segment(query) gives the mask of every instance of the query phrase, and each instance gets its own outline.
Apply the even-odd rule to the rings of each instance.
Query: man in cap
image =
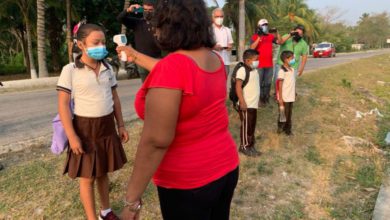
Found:
[[[153,16],[154,8],[155,4],[155,0],[143,0],[143,6],[136,4],[130,5],[130,7],[121,12],[117,17],[117,20],[127,27],[129,29],[133,30],[134,34],[134,39],[135,43],[134,48],[140,52],[149,56],[156,58],[161,58],[161,50],[158,46],[156,42],[152,28],[151,20]],[[138,70],[143,83],[149,73],[147,70],[139,66],[138,65]],[[138,18],[140,14],[144,14],[142,18]]]
[[[283,51],[290,50],[288,51],[293,51],[295,59],[295,63],[291,65],[294,69],[295,77],[300,76],[302,75],[306,64],[309,52],[309,47],[306,41],[303,39],[305,31],[305,27],[302,25],[297,25],[293,30],[292,32],[283,36],[280,42],[281,47],[280,48],[278,58],[278,62],[275,69],[276,69],[275,74],[277,79],[277,74],[279,69],[282,64],[283,66],[283,61],[281,60],[280,55]]]
[[[226,74],[229,75],[230,68],[229,68],[231,63],[230,60],[230,54],[229,54],[232,48],[234,42],[233,41],[231,31],[228,27],[223,26],[224,13],[222,9],[221,8],[217,8],[212,11],[213,28],[216,44],[214,48],[213,49],[218,52],[218,53],[222,58],[225,65]]]
[[[273,44],[277,44],[279,42],[280,38],[279,34],[278,34],[276,29],[273,30],[271,35],[269,28],[267,19],[262,19],[258,21],[258,26],[256,32],[251,38],[251,43],[250,48],[259,51],[259,63],[258,70],[260,82],[260,105],[263,106],[269,103],[270,92],[272,80],[273,72]]]

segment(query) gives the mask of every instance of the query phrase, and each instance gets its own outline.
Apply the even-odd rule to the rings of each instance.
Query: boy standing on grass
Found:
[[[257,71],[257,67],[259,63],[258,58],[259,53],[255,50],[249,49],[244,52],[243,56],[244,66],[243,66],[237,70],[236,81],[236,91],[239,102],[239,106],[238,110],[241,122],[240,133],[240,144],[239,151],[245,155],[250,156],[258,156],[261,154],[254,148],[255,139],[254,135],[256,126],[257,115],[257,111],[260,94],[259,80],[259,76]],[[246,85],[243,87],[243,81],[247,81]],[[249,76],[245,75],[249,73]],[[245,70],[248,69],[249,71]]]
[[[279,109],[278,128],[277,133],[279,134],[283,132],[289,136],[293,135],[291,130],[292,126],[292,119],[291,121],[293,104],[295,101],[296,96],[295,87],[296,78],[294,72],[294,68],[290,67],[295,64],[294,52],[290,51],[283,51],[281,54],[281,59],[284,63],[278,73],[278,78],[276,82],[276,88],[277,98],[279,105]]]

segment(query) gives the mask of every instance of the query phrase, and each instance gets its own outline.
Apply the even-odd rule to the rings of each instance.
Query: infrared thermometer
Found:
[[[127,39],[125,34],[117,34],[119,35],[115,35],[113,38],[114,43],[115,43],[119,46],[126,46],[127,42]],[[127,56],[125,52],[126,51],[121,51],[121,61],[122,61],[126,62],[127,60]]]

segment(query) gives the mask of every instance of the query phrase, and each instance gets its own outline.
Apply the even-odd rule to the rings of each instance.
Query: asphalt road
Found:
[[[0,95],[0,147],[17,142],[21,142],[51,134],[51,121],[57,112],[57,98],[55,88],[52,89],[38,90],[26,92],[20,92],[4,93]],[[329,67],[335,65],[349,62],[358,59],[385,53],[390,53],[390,50],[381,50],[361,53],[345,54],[339,54],[334,58],[309,59],[306,69],[306,71]],[[129,120],[136,117],[133,106],[134,96],[140,85],[140,80],[124,80],[119,82],[118,90],[122,105],[122,109],[125,120]]]

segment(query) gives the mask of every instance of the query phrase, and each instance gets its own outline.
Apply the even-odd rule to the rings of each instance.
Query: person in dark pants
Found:
[[[130,5],[130,7],[123,11],[117,16],[117,20],[130,29],[134,31],[135,49],[144,54],[154,58],[161,58],[161,50],[158,46],[155,39],[154,35],[154,31],[151,22],[154,12],[154,0],[143,0],[143,6],[136,4]],[[142,83],[146,78],[149,73],[149,71],[142,67],[138,65],[138,71],[140,75]],[[143,18],[139,18],[135,17],[136,13],[140,13],[143,9]]]
[[[159,61],[135,50],[130,46],[117,47],[117,52],[125,51],[129,60],[152,71],[138,92],[135,99],[135,108],[137,113],[144,121],[144,125],[135,157],[131,176],[128,183],[122,214],[122,219],[139,219],[142,205],[141,199],[151,179],[158,188],[162,217],[167,220],[228,220],[233,193],[238,180],[238,171],[239,159],[237,147],[229,131],[229,119],[226,104],[227,78],[222,58],[213,50],[215,43],[214,37],[211,31],[211,22],[209,18],[204,0],[171,0],[167,1],[158,1],[155,14],[156,39],[162,50],[170,53]]]
[[[294,68],[290,67],[295,64],[294,53],[291,51],[282,51],[281,56],[283,63],[279,72],[276,86],[277,90],[277,97],[279,106],[278,128],[277,133],[285,132],[288,136],[292,135],[292,114],[293,104],[295,101],[296,95],[295,91],[295,87],[296,77],[294,73]]]
[[[255,50],[249,49],[244,52],[243,56],[244,66],[237,70],[236,79],[236,91],[239,101],[239,114],[241,122],[240,133],[240,144],[239,151],[245,155],[250,156],[259,156],[260,154],[255,147],[255,133],[257,118],[257,112],[259,100],[260,93],[259,80],[259,76],[257,70],[258,62],[258,57],[259,53]],[[246,78],[248,79],[247,83],[244,87],[243,84]],[[249,68],[251,71],[248,73],[246,72],[245,68]],[[247,73],[249,76],[246,76]]]

